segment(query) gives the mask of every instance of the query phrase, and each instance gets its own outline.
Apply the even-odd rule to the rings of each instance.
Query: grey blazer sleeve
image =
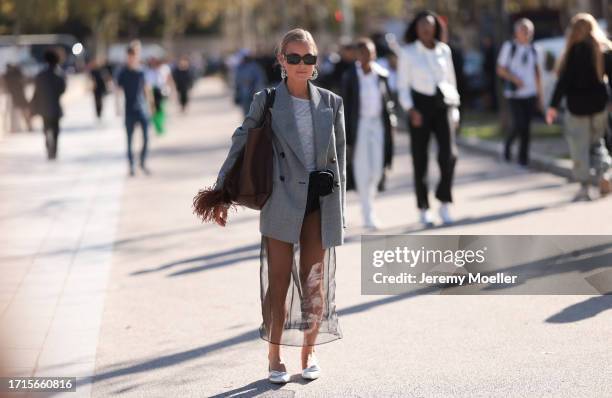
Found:
[[[219,171],[218,176],[214,185],[214,189],[219,189],[222,185],[226,174],[235,162],[238,156],[240,151],[246,143],[247,136],[249,129],[256,127],[260,122],[263,113],[263,109],[265,105],[266,95],[266,91],[260,91],[255,94],[248,113],[243,122],[234,132],[231,138],[232,142],[227,156]]]
[[[342,211],[342,218],[343,228],[346,228],[346,172],[346,143],[345,124],[343,100],[340,97],[337,105],[334,126],[336,145],[336,152],[338,159],[338,164],[340,172],[341,197]]]

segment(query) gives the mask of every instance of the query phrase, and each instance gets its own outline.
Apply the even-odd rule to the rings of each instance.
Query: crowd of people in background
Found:
[[[90,90],[93,95],[94,110],[98,121],[103,120],[105,97],[112,92],[124,92],[124,111],[127,142],[127,154],[130,176],[135,175],[132,151],[132,138],[135,127],[139,125],[143,133],[143,146],[140,156],[140,168],[146,174],[151,173],[146,166],[146,159],[148,139],[148,125],[152,122],[156,132],[161,136],[165,131],[166,105],[171,93],[175,92],[180,109],[183,113],[187,111],[190,97],[190,92],[197,77],[189,57],[181,55],[173,66],[160,57],[151,57],[141,66],[141,43],[136,39],[127,46],[125,64],[111,64],[94,58],[87,65],[90,81]],[[31,99],[27,98],[26,89],[29,82],[18,65],[8,64],[3,79],[5,88],[11,100],[12,112],[17,114],[23,121],[24,128],[15,129],[32,131],[32,118],[39,115],[42,119],[45,145],[48,159],[53,160],[57,159],[59,138],[61,129],[60,122],[63,115],[61,97],[66,89],[66,76],[62,66],[62,53],[54,48],[48,48],[43,55],[45,63],[41,71],[32,81],[34,89]],[[117,101],[117,112],[121,113]]]
[[[407,26],[402,43],[390,34],[379,34],[339,43],[337,51],[320,53],[315,84],[341,95],[344,101],[347,139],[347,189],[356,189],[360,200],[364,226],[373,229],[381,227],[373,204],[376,193],[385,190],[387,171],[391,168],[394,150],[394,130],[401,129],[409,132],[415,191],[420,223],[427,228],[435,223],[430,208],[428,182],[429,142],[435,139],[440,179],[434,192],[439,203],[438,214],[442,224],[453,223],[451,212],[453,178],[457,160],[456,137],[459,133],[465,104],[471,101],[464,74],[464,56],[459,38],[452,35],[444,19],[429,10],[418,14]],[[545,102],[537,47],[533,43],[535,25],[525,17],[514,22],[512,36],[497,50],[491,36],[482,37],[482,94],[486,110],[495,111],[501,108],[496,92],[499,87],[508,110],[510,123],[505,134],[502,158],[525,169],[530,165],[531,123],[537,113],[543,115],[546,122],[553,123],[563,109],[563,124],[577,181],[582,184],[575,200],[592,200],[589,190],[592,169],[599,182],[600,195],[604,196],[611,192],[612,113],[608,110],[612,88],[612,44],[590,14],[577,14],[570,23],[564,53],[558,65],[558,78],[550,104]],[[129,175],[136,174],[132,143],[135,128],[139,126],[143,136],[139,164],[143,173],[150,174],[146,163],[150,122],[158,135],[164,134],[168,98],[174,93],[181,112],[188,110],[190,93],[196,77],[189,57],[182,55],[173,64],[160,57],[146,58],[141,65],[141,45],[136,40],[127,46],[125,65],[113,65],[94,59],[88,65],[96,117],[103,119],[105,98],[110,92],[123,93]],[[34,96],[28,101],[25,88],[27,82],[18,65],[8,65],[4,78],[6,91],[26,130],[32,131],[31,117],[41,115],[48,159],[57,158],[62,112],[60,99],[66,88],[66,79],[60,67],[61,59],[52,49],[45,53],[45,68],[34,79]],[[281,80],[280,69],[272,53],[258,53],[243,49],[228,57],[222,68],[232,86],[234,102],[246,116],[255,93],[266,87],[276,86]],[[518,152],[515,158],[513,147],[517,140]]]
[[[464,73],[464,58],[459,39],[449,34],[450,30],[444,19],[429,10],[418,14],[407,27],[402,45],[392,35],[379,34],[349,42],[341,42],[337,52],[321,54],[318,68],[319,76],[314,83],[343,96],[347,137],[347,189],[356,189],[360,198],[364,227],[374,229],[381,227],[373,203],[376,192],[385,190],[386,171],[391,167],[393,154],[393,132],[398,128],[409,130],[415,191],[420,223],[425,227],[434,226],[434,216],[430,211],[427,171],[430,141],[435,138],[440,178],[434,194],[439,201],[438,215],[443,224],[453,223],[451,212],[453,178],[457,159],[456,136],[459,132],[465,103],[472,100]],[[568,99],[563,125],[574,166],[574,175],[582,185],[574,200],[592,200],[588,188],[592,169],[598,179],[600,195],[604,196],[611,192],[610,157],[612,150],[612,114],[607,109],[611,97],[606,88],[606,81],[612,93],[612,54],[610,43],[593,17],[587,14],[579,14],[570,24],[566,48],[558,69],[559,77],[551,102],[545,103],[537,46],[533,43],[535,28],[533,22],[525,18],[518,19],[513,26],[513,35],[497,50],[491,36],[482,37],[482,103],[485,109],[497,112],[501,107],[496,93],[499,87],[509,116],[509,123],[504,134],[501,158],[525,170],[530,166],[531,125],[536,115],[542,115],[549,124],[554,121],[562,96]],[[234,57],[230,67],[236,102],[246,115],[254,94],[263,88],[278,85],[280,73],[269,55],[256,54],[242,49]],[[518,149],[515,156],[513,146],[518,140]]]

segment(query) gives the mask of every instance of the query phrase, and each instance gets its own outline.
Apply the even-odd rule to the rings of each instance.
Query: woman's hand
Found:
[[[546,123],[550,125],[551,124],[552,124],[557,117],[558,113],[557,114],[557,109],[553,107],[549,107],[546,113]]]
[[[513,75],[512,81],[518,89],[524,87],[524,83],[523,80],[518,77]]]
[[[225,205],[215,206],[214,211],[213,218],[216,223],[221,226],[225,226],[227,221],[227,217],[228,207],[230,206]]]
[[[422,116],[420,112],[414,108],[413,108],[409,110],[409,115],[410,121],[413,126],[417,128],[422,126]]]

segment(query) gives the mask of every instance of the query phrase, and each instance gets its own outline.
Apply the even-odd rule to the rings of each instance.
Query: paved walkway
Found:
[[[122,127],[109,108],[104,126],[92,124],[93,106],[88,98],[68,109],[58,162],[50,165],[43,157],[43,141],[39,135],[14,135],[3,140],[0,151],[0,273],[1,341],[12,375],[53,375],[79,376],[78,392],[66,396],[189,397],[218,396],[441,396],[498,396],[603,397],[611,395],[612,355],[610,340],[612,296],[361,296],[360,291],[360,212],[355,192],[348,195],[348,240],[338,251],[337,302],[344,340],[316,348],[325,374],[320,380],[305,385],[299,378],[299,350],[287,349],[284,355],[294,378],[283,388],[269,385],[266,378],[266,346],[256,333],[260,320],[258,281],[258,214],[247,209],[231,215],[227,228],[200,224],[191,213],[191,200],[198,188],[212,183],[228,149],[229,138],[241,117],[218,80],[203,80],[196,87],[193,105],[187,116],[171,115],[168,136],[152,137],[151,176],[127,177]],[[454,214],[458,224],[423,232],[418,225],[406,136],[398,138],[397,155],[387,190],[375,203],[387,233],[494,234],[612,234],[612,199],[583,203],[569,203],[577,187],[554,175],[522,171],[483,156],[462,152],[457,171]]]

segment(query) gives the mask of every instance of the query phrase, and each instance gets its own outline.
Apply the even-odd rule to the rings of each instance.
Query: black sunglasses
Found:
[[[307,65],[315,65],[317,60],[317,56],[312,54],[306,54],[303,56],[299,56],[301,55],[294,53],[290,53],[292,54],[285,54],[285,58],[288,64],[293,65],[298,65],[303,59],[304,64]]]

